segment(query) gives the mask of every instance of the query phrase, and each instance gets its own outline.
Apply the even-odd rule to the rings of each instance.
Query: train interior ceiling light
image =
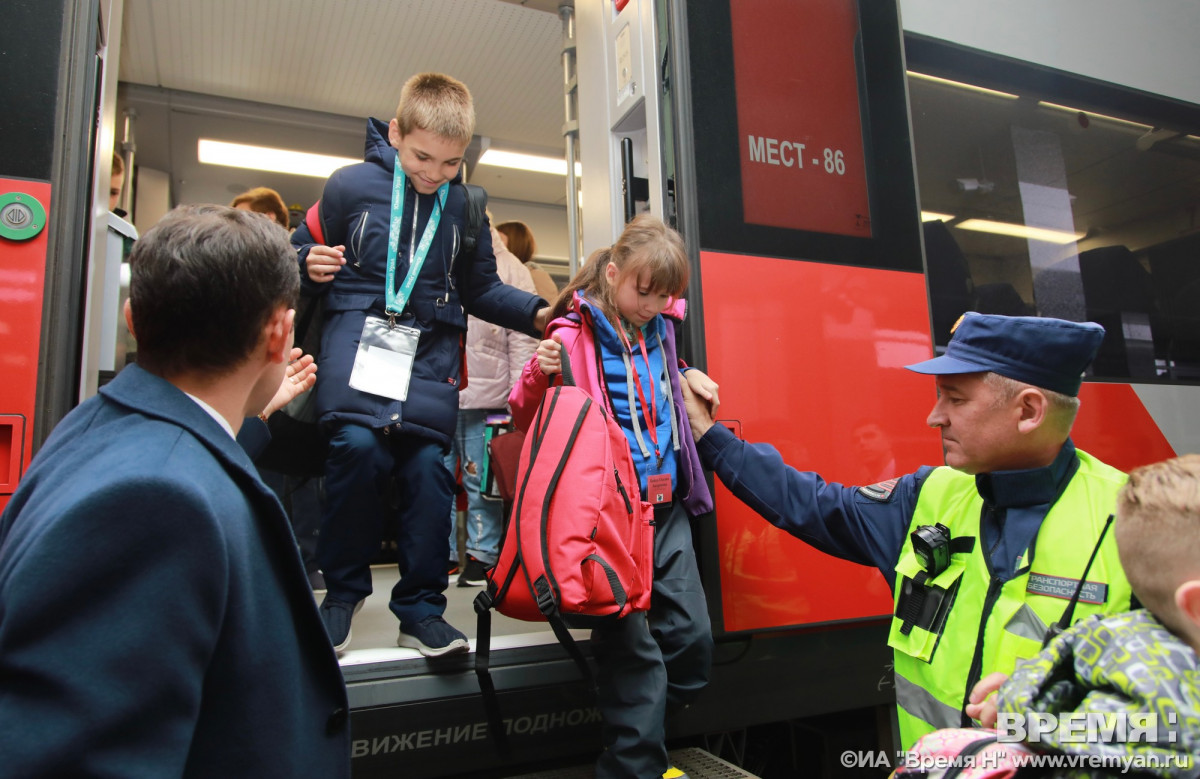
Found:
[[[198,140],[197,157],[201,163],[322,178],[326,178],[336,169],[362,161],[356,159],[276,148],[248,145],[203,138]],[[481,155],[478,164],[565,176],[567,172],[566,159],[490,148]],[[576,175],[581,174],[580,165],[576,162]]]
[[[362,161],[357,159],[268,147],[247,145],[203,138],[198,140],[197,157],[201,163],[321,178],[327,178],[336,169]]]
[[[982,219],[968,219],[952,224],[956,228],[1009,236],[1055,244],[1065,244],[1081,240],[1085,237],[1085,233]]]
[[[1005,99],[1019,99],[1018,95],[1006,92],[991,89],[953,80],[921,73],[910,70],[906,72],[909,77],[917,78],[926,81],[936,83]]]
[[[1041,108],[1072,114],[1080,117],[1081,125],[1086,127],[1093,118],[1143,131],[1144,135],[1138,138],[1138,148],[1144,151],[1160,140],[1184,137],[1192,141],[1200,141],[1199,137],[1153,127],[1144,123],[1065,105],[1047,101],[1037,100],[1036,105]],[[909,70],[905,73],[910,77],[959,89],[1009,100],[1021,99],[1020,95],[988,88],[963,82]]]
[[[565,159],[560,158],[489,148],[479,157],[478,165],[485,165],[566,176],[567,171],[567,163]],[[580,175],[581,171],[580,164],[576,162],[576,176]]]
[[[1045,101],[1038,101],[1038,106],[1072,114],[1081,114],[1085,116],[1089,119],[1096,118],[1123,125],[1144,130],[1148,130],[1152,129],[1149,125],[1142,123],[1102,114],[1092,111],[1085,111],[1081,109]]]

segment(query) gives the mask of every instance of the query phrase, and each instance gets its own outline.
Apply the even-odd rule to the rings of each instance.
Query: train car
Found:
[[[495,217],[529,221],[544,248],[540,258],[561,284],[593,249],[610,244],[631,215],[650,210],[681,229],[693,260],[689,318],[682,331],[684,356],[721,382],[721,421],[746,440],[772,442],[790,464],[847,484],[871,484],[942,460],[937,434],[925,427],[934,385],[902,368],[944,349],[954,322],[965,310],[1097,321],[1108,331],[1100,355],[1086,377],[1074,441],[1121,469],[1200,449],[1200,84],[1200,53],[1188,33],[1200,20],[1195,4],[1174,0],[1151,16],[1134,0],[942,4],[910,0],[602,0],[510,3],[499,0],[412,0],[402,3],[259,0],[13,0],[0,59],[17,78],[5,84],[0,179],[0,362],[0,507],[58,419],[122,367],[126,346],[118,320],[122,255],[135,235],[175,203],[228,200],[243,183],[273,186],[302,208],[319,198],[321,179],[198,165],[196,138],[217,137],[354,158],[364,115],[386,116],[407,73],[436,68],[460,76],[476,91],[481,141],[468,153],[470,179],[490,189]],[[854,775],[842,754],[891,755],[894,743],[888,588],[878,572],[828,557],[772,527],[716,485],[717,509],[694,527],[718,650],[709,690],[670,722],[671,747],[695,748],[755,776]],[[371,599],[355,624],[355,644],[341,662],[350,694],[355,776],[509,776],[589,762],[598,749],[597,711],[576,667],[543,624],[502,621],[493,640],[491,666],[513,753],[501,758],[489,734],[471,655],[435,662],[393,645],[395,626],[383,600]],[[566,175],[504,172],[479,159],[485,146],[553,150]],[[538,94],[559,112],[551,127],[520,124],[510,114],[533,115],[529,84],[500,67],[538,52]],[[114,149],[129,163],[121,220],[109,215],[107,197]],[[470,589],[451,586],[449,619],[475,639]],[[374,589],[386,593],[395,568],[379,567]],[[363,76],[389,83],[367,93]],[[395,55],[396,69],[367,67]],[[311,51],[320,68],[292,56]],[[863,757],[859,774],[878,775]]]

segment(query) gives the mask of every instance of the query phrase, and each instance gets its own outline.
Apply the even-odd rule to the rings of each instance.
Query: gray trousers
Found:
[[[654,549],[654,578],[651,609],[592,632],[591,645],[597,664],[597,703],[603,719],[602,735],[605,749],[596,763],[596,779],[658,777],[668,769],[664,720],[668,709],[690,702],[707,683],[713,652],[711,626],[692,542],[690,518],[678,502],[671,508],[657,510]]]

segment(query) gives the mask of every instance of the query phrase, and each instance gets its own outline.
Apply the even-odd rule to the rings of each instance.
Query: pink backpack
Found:
[[[640,500],[639,480],[625,434],[603,406],[575,384],[566,352],[562,353],[563,385],[549,387],[524,438],[518,466],[512,513],[507,525],[496,565],[487,574],[487,588],[474,600],[478,619],[476,669],[490,714],[495,698],[487,667],[490,638],[490,608],[515,619],[548,622],[585,677],[590,679],[590,669],[568,631],[572,628],[592,628],[649,608],[653,576],[653,505]]]
[[[996,731],[984,729],[948,728],[928,733],[920,738],[909,751],[898,758],[898,764],[890,779],[1013,779],[1022,767],[1033,767],[1037,765],[1035,753],[1020,742],[999,742]]]

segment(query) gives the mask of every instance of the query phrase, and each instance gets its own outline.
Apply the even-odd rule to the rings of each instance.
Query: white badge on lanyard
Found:
[[[385,294],[387,319],[368,315],[365,321],[349,382],[350,388],[401,401],[406,400],[420,337],[419,329],[395,324],[395,318],[401,315],[407,303],[436,233],[449,188],[448,183],[443,183],[436,192],[438,196],[418,245],[416,235],[419,200],[414,201],[412,232],[410,238],[410,260],[408,272],[399,290],[395,288],[395,272],[399,243],[400,223],[403,216],[405,176],[396,156],[394,169]]]
[[[350,388],[400,401],[406,400],[421,331],[414,328],[400,325],[389,325],[388,320],[368,315],[365,322],[349,382]]]

